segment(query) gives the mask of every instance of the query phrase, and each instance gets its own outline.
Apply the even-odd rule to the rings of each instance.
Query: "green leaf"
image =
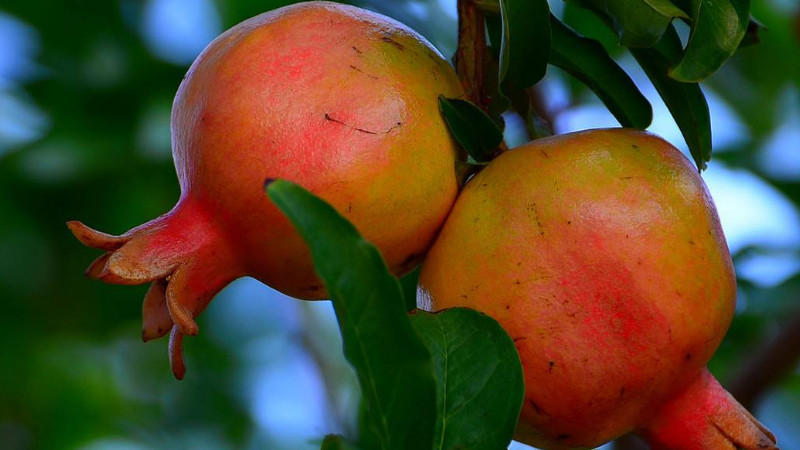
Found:
[[[513,341],[494,319],[476,311],[464,308],[455,308],[433,314],[419,310],[411,316],[413,325],[428,347],[433,357],[437,381],[439,414],[436,425],[435,450],[469,449],[474,450],[492,450],[507,448],[513,436],[524,399],[524,383],[522,366]]]
[[[644,2],[661,15],[669,17],[676,17],[685,19],[689,19],[689,16],[680,8],[669,0],[644,0]]]
[[[644,129],[652,122],[652,109],[648,100],[644,97],[630,78],[608,54],[600,43],[592,39],[584,38],[565,25],[554,16],[551,16],[551,23],[553,46],[550,57],[550,63],[560,68],[581,81],[594,91],[622,126]]]
[[[355,369],[368,410],[368,424],[379,440],[381,449],[427,449],[432,447],[436,408],[436,389],[430,353],[415,332],[407,315],[402,291],[398,280],[390,274],[385,262],[376,248],[362,238],[354,227],[328,204],[296,184],[281,179],[266,183],[266,191],[270,198],[289,219],[309,246],[316,270],[331,297],[344,342],[344,355]]]
[[[510,102],[508,98],[501,88],[499,78],[500,74],[499,63],[500,52],[502,45],[502,20],[499,11],[499,5],[495,5],[498,7],[496,14],[488,13],[484,16],[484,20],[486,31],[488,50],[484,64],[484,80],[483,78],[486,113],[498,126],[502,131],[505,127],[504,120],[502,115],[510,106]]]
[[[646,48],[655,45],[659,40],[671,22],[674,17],[686,17],[685,12],[669,0],[570,0],[579,5],[603,15],[617,32],[620,39],[620,44],[626,47]]]
[[[714,72],[728,59],[733,55],[738,48],[748,28],[750,13],[750,0],[691,0],[691,18],[693,22],[690,37],[682,58],[670,71],[670,76],[678,80],[687,82],[691,81],[698,82],[706,78]]]
[[[545,74],[551,45],[549,15],[549,5],[547,0],[499,0],[502,20],[502,41],[499,59],[499,79],[504,91],[508,92],[523,89],[538,82]]]
[[[416,294],[419,276],[421,271],[421,266],[418,266],[400,279],[400,283],[405,301],[406,310],[410,311],[416,308]]]
[[[358,448],[367,450],[374,449],[378,449],[382,448],[380,441],[380,437],[377,435],[375,427],[371,424],[372,418],[369,407],[367,404],[367,400],[362,394],[358,407],[357,427],[358,431]]]
[[[500,61],[503,48],[503,23],[502,18],[498,8],[497,15],[487,11],[484,18],[486,29],[487,42],[490,53],[496,61]],[[495,79],[499,80],[501,70],[499,64]]]
[[[486,161],[490,159],[493,152],[503,139],[503,133],[496,123],[477,106],[467,100],[459,99],[449,99],[439,95],[439,108],[451,132],[456,140],[468,153],[475,161]]]
[[[320,450],[354,450],[355,448],[346,441],[341,435],[330,434],[326,435],[321,445]]]
[[[668,68],[679,58],[682,49],[680,39],[674,27],[670,27],[664,35],[663,39],[652,49],[631,49],[632,53],[650,79],[668,108],[681,131],[699,170],[703,171],[711,157],[712,149],[710,117],[707,103],[700,86],[696,83],[686,83],[674,80],[667,75]]]

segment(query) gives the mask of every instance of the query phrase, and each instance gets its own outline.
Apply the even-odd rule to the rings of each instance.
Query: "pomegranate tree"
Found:
[[[732,263],[711,197],[696,170],[677,149],[655,136],[635,130],[594,130],[542,139],[502,154],[467,184],[422,267],[418,306],[433,311],[462,305],[485,312],[497,320],[515,341],[525,373],[526,395],[515,438],[546,450],[598,446],[628,432],[637,432],[656,449],[775,449],[775,438],[719,385],[705,366],[725,334],[734,313],[736,286]]]
[[[314,272],[307,248],[290,224],[263,194],[263,182],[270,177],[292,180],[328,201],[380,249],[394,275],[402,275],[419,263],[453,204],[458,188],[454,166],[460,155],[437,108],[437,96],[463,97],[461,85],[450,65],[418,34],[392,19],[354,7],[326,2],[308,2],[275,10],[242,22],[215,39],[194,62],[177,92],[172,111],[172,149],[182,196],[169,213],[118,236],[98,232],[77,221],[67,225],[83,244],[106,252],[88,267],[87,276],[116,284],[152,283],[143,305],[143,340],[154,339],[172,331],[170,354],[174,373],[180,378],[184,370],[180,349],[183,335],[197,334],[195,319],[219,290],[236,278],[249,275],[291,296],[304,299],[324,299],[327,294]]]

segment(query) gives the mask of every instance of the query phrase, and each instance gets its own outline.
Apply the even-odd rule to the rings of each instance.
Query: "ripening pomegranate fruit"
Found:
[[[249,275],[289,295],[306,300],[327,297],[314,271],[308,250],[298,234],[262,191],[265,178],[293,180],[328,201],[379,248],[394,274],[401,275],[420,262],[454,202],[458,188],[454,165],[460,154],[438,110],[437,96],[463,97],[462,87],[452,68],[424,38],[392,19],[350,6],[327,2],[306,2],[269,12],[240,23],[214,40],[191,66],[174,99],[171,123],[173,154],[182,196],[169,213],[117,237],[98,232],[76,221],[67,225],[83,244],[106,252],[87,269],[88,276],[116,284],[152,283],[143,305],[143,340],[158,338],[172,329],[171,348],[173,369],[180,378],[184,371],[180,353],[182,336],[197,334],[194,319],[220,289],[236,278]]]
[[[637,130],[595,130],[541,139],[500,155],[466,185],[424,263],[420,279],[418,305],[428,311],[463,306],[483,311],[498,320],[515,342],[525,371],[526,393],[516,439],[543,449],[593,448],[631,431],[638,433],[656,449],[691,450],[775,449],[775,438],[720,386],[705,366],[728,329],[734,310],[736,287],[732,263],[711,197],[695,169],[678,150],[655,136]]]

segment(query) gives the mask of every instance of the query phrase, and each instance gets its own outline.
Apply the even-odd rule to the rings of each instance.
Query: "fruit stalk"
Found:
[[[483,13],[479,10],[473,0],[458,0],[457,4],[458,16],[458,47],[454,59],[456,69],[468,99],[486,111],[486,106],[483,100],[485,96],[485,76],[487,51]]]
[[[750,361],[746,362],[729,384],[729,390],[741,404],[747,408],[753,407],[764,392],[794,370],[800,360],[800,310],[798,310],[771,341],[762,346],[760,351],[755,354]]]

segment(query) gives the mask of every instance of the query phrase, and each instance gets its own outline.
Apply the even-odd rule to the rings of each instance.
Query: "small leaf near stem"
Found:
[[[471,102],[459,99],[450,99],[439,96],[439,108],[453,136],[475,161],[482,162],[489,161],[497,154],[496,150],[503,139],[503,133],[494,121],[483,111],[477,106]]]

